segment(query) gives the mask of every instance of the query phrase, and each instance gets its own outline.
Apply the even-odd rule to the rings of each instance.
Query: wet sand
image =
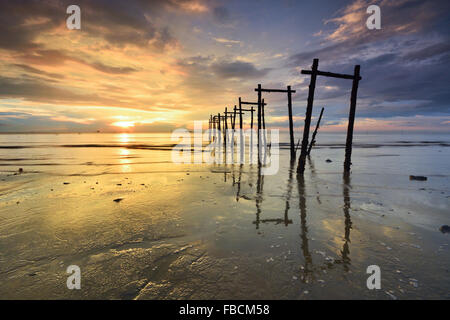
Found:
[[[450,190],[448,159],[450,152],[446,144],[403,146],[393,145],[354,149],[352,174],[347,178],[342,175],[343,151],[341,147],[330,147],[320,141],[307,164],[304,179],[298,178],[288,159],[289,150],[281,149],[279,173],[273,176],[261,176],[257,165],[172,165],[168,150],[142,148],[142,141],[135,141],[140,148],[129,148],[130,141],[122,141],[122,147],[78,147],[5,149],[0,152],[1,181],[0,218],[0,298],[7,299],[394,299],[448,299],[450,290],[448,234],[439,232],[440,225],[449,224]],[[68,290],[66,269],[70,264],[81,267],[81,290]],[[368,290],[366,268],[375,264],[381,267],[381,290]],[[409,174],[427,175],[428,181],[409,181]],[[20,166],[24,173],[15,174]],[[66,144],[67,137],[59,137]],[[45,145],[39,140],[35,145]]]

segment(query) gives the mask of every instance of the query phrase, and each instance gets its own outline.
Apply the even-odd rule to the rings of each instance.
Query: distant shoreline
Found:
[[[51,135],[60,134],[171,134],[171,131],[165,131],[163,132],[0,132],[0,135],[28,134],[47,134]],[[396,131],[356,131],[355,129],[355,134],[361,135],[376,134],[437,134],[450,134],[450,130],[446,131],[432,131],[426,130],[420,131],[422,130],[402,131],[400,130]],[[323,130],[321,134],[346,134],[346,131],[327,131]],[[187,131],[193,133],[192,129]],[[286,127],[286,132],[282,131],[284,133],[288,133]]]

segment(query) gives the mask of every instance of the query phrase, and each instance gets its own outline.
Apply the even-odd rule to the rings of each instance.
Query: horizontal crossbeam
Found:
[[[328,77],[339,78],[344,79],[348,79],[352,80],[355,78],[354,75],[342,74],[329,72],[319,71],[318,69],[317,74],[318,75]],[[310,75],[312,74],[312,71],[310,70],[301,70],[301,74],[305,74]],[[357,79],[360,80],[362,79],[359,75]]]
[[[274,92],[285,93],[292,92],[290,93],[294,93],[297,91],[293,90],[276,89],[263,89],[259,90],[258,88],[255,88],[255,91],[267,92],[269,93]]]
[[[249,102],[241,101],[241,105],[258,105],[258,102]],[[262,105],[267,105],[267,103],[265,103]]]

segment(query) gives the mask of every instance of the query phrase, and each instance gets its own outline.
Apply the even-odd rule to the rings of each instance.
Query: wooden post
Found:
[[[216,138],[218,142],[218,146],[219,150],[218,152],[220,153],[221,145],[221,116],[219,112],[218,114],[218,118],[217,127],[218,127]]]
[[[228,119],[227,112],[227,107],[225,108],[224,125],[224,144],[225,154],[227,151],[227,136],[228,124],[227,117]]]
[[[240,124],[239,129],[240,127],[240,160],[241,166],[244,162],[244,144],[245,142],[243,136],[243,119],[241,102],[241,98],[239,98],[239,114],[240,118],[239,120]]]
[[[233,137],[232,142],[233,140],[233,147],[234,145],[234,139],[235,129],[236,119],[237,107],[235,104],[234,108],[233,119],[233,127],[232,125],[233,133]]]
[[[305,169],[305,165],[309,138],[310,125],[313,106],[314,94],[317,75],[318,65],[319,59],[314,59],[313,62],[310,82],[309,89],[307,104],[306,114],[303,135],[302,146],[297,169],[297,174],[303,174]]]
[[[358,86],[360,78],[360,65],[356,65],[354,69],[354,75],[351,94],[350,107],[348,126],[346,144],[345,158],[344,165],[344,172],[350,172],[351,162],[352,146],[353,134],[354,122],[356,107],[357,94]]]
[[[292,106],[292,97],[291,86],[287,86],[288,102],[289,123],[290,141],[290,149],[291,159],[294,159],[296,155],[294,137],[293,123]]]
[[[260,163],[261,153],[260,139],[261,123],[261,113],[262,101],[262,97],[261,84],[258,84],[258,111],[258,127],[257,136],[258,154],[258,163]]]
[[[212,121],[212,115],[210,115],[209,122],[208,132],[209,142],[211,142],[211,137]]]
[[[253,155],[253,136],[254,118],[254,110],[255,112],[253,105],[251,108],[251,132],[250,145],[250,149],[251,161],[252,163]]]
[[[262,116],[261,114],[262,120],[263,138],[264,138],[263,143],[264,141],[264,148],[266,154],[267,143],[266,138],[266,133],[265,128],[266,130],[265,121],[265,114],[264,109],[265,111],[265,106],[264,99],[262,99],[262,106],[261,110]]]
[[[307,155],[310,155],[311,150],[313,146],[315,143],[315,139],[320,123],[321,119],[323,114],[324,108],[322,108],[320,114],[319,118],[318,119],[318,123],[317,121],[316,127],[313,133],[312,137],[308,150]]]

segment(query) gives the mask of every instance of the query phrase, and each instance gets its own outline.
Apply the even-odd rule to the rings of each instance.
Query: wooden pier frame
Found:
[[[250,127],[251,131],[250,142],[250,149],[252,152],[253,148],[253,138],[254,118],[254,112],[256,111],[253,106],[258,106],[258,102],[242,101],[241,97],[239,97],[239,107],[240,107],[242,111],[251,113],[251,120]],[[242,105],[249,105],[252,107],[249,109],[244,109],[243,110]],[[267,105],[266,104],[261,102],[262,107],[264,107]]]
[[[317,76],[322,76],[336,78],[353,80],[350,104],[349,120],[347,132],[346,147],[344,166],[344,172],[350,172],[353,133],[354,121],[356,106],[357,91],[359,82],[362,78],[360,76],[360,65],[355,66],[353,75],[326,72],[318,70],[319,59],[314,59],[311,70],[302,70],[301,74],[311,75],[308,96],[302,143],[301,152],[298,163],[297,172],[299,174],[303,174],[305,169],[306,157],[308,153],[308,145],[310,128],[316,82]]]
[[[288,101],[288,110],[289,122],[290,142],[290,146],[291,158],[295,158],[296,153],[295,150],[294,133],[293,126],[292,103],[292,93],[295,93],[296,91],[291,89],[291,86],[287,86],[287,90],[283,89],[265,89],[261,87],[261,84],[258,84],[258,88],[255,88],[258,94],[258,130],[261,129],[260,121],[261,113],[261,109],[260,105],[262,102],[262,92],[273,93],[287,93]],[[258,146],[259,144],[259,133],[258,135]]]

